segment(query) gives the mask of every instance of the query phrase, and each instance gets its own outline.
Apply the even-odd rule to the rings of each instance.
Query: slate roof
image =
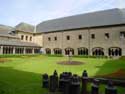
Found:
[[[14,28],[9,26],[4,25],[0,25],[0,34],[3,35],[8,35],[8,31],[9,32]]]
[[[100,11],[94,12],[83,14],[72,16],[61,18],[56,19],[52,20],[45,21],[37,25],[36,30],[38,32],[47,32],[58,31],[71,29],[84,28],[94,27],[101,26],[105,26],[114,25],[121,24],[125,24],[125,9],[120,9],[114,8],[116,9],[112,9]]]
[[[19,30],[20,31],[33,33],[34,31],[34,26],[33,25],[22,22],[20,23],[19,24],[15,26],[14,30]]]
[[[40,47],[40,46],[34,43],[27,42],[15,41],[11,41],[7,40],[9,41],[4,40],[0,40],[0,45],[9,45],[18,46],[22,46],[27,47],[25,46],[30,47]]]

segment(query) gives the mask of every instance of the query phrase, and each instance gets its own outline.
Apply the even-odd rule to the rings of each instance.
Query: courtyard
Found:
[[[83,64],[81,65],[64,65],[58,64],[58,62],[63,61],[67,61],[68,59],[68,57],[61,56],[57,56],[39,55],[0,55],[0,94],[47,94],[48,90],[43,88],[42,87],[42,74],[46,73],[50,75],[54,73],[52,72],[55,70],[57,70],[58,74],[59,74],[65,71],[67,72],[71,72],[74,74],[78,74],[80,77],[82,74],[83,70],[87,70],[89,77],[102,77],[116,79],[121,80],[125,80],[125,60],[124,58],[120,59],[99,58],[81,57],[83,56],[75,57],[71,57],[71,60],[76,61],[83,62]],[[118,94],[124,94],[125,90],[125,88],[119,87],[118,88]],[[103,84],[101,90],[103,93],[104,88]]]

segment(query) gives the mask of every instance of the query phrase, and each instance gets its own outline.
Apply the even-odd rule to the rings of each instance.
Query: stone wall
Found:
[[[64,55],[64,52],[65,48],[73,48],[74,50],[75,55],[78,55],[78,53],[77,49],[81,47],[84,47],[89,49],[89,54],[92,55],[92,49],[98,47],[103,48],[104,50],[105,55],[108,55],[108,49],[111,47],[118,47],[122,49],[122,54],[125,55],[125,38],[120,38],[120,33],[121,31],[125,31],[125,26],[114,26],[110,27],[103,27],[97,28],[81,29],[65,31],[54,32],[46,33],[43,34],[43,48],[50,48],[52,52],[53,55],[53,49],[56,48],[61,48],[63,52]],[[105,37],[105,33],[109,33],[109,37],[108,39]],[[93,39],[91,38],[91,34],[95,34],[95,39]],[[80,40],[78,36],[81,35],[82,35],[82,39]],[[65,39],[67,38],[65,37],[70,36],[70,40]],[[53,38],[57,37],[57,40],[56,40]],[[49,37],[50,39],[50,40],[48,39]]]

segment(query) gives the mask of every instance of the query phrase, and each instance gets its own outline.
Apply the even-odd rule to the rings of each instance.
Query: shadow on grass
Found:
[[[97,66],[98,70],[95,75],[95,77],[99,77],[106,78],[115,79],[125,81],[125,61],[123,60],[110,60],[106,61],[102,66]],[[117,87],[118,89],[118,94],[124,94],[125,92],[125,88],[123,87]],[[104,89],[105,85],[103,85],[102,84],[101,89],[100,91],[104,91]]]
[[[42,79],[41,78],[41,74],[37,74],[29,72],[20,71],[13,69],[10,67],[0,67],[0,94],[46,94],[47,92],[47,90],[42,88],[42,84],[41,83]]]
[[[108,60],[110,61],[106,61],[102,66],[99,66],[95,67],[98,68],[98,71],[96,72],[96,76],[105,76],[106,78],[106,76],[110,78],[116,79],[120,79],[125,80],[125,75],[122,74],[125,74],[125,62],[122,60]]]

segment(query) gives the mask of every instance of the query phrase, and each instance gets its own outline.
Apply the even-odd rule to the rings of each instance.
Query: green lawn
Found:
[[[83,65],[75,65],[77,66],[71,65],[73,66],[65,65],[61,65],[55,64],[58,62],[67,60],[67,57],[57,57],[38,55],[34,55],[36,56],[20,56],[6,57],[6,59],[10,59],[6,62],[2,63],[0,63],[0,94],[46,94],[47,90],[40,87],[42,86],[41,83],[42,81],[41,76],[43,73],[47,73],[50,75],[52,74],[55,69],[56,69],[58,73],[64,72],[65,71],[69,71],[73,73],[77,74],[81,76],[83,71],[84,70],[86,69],[90,77],[91,76],[100,75],[104,74],[108,74],[116,71],[120,69],[124,69],[125,71],[125,60],[117,60],[105,59],[89,58],[73,57],[72,60],[85,62],[84,63]],[[125,90],[125,89],[121,88],[119,88],[119,94],[124,94]],[[0,56],[0,58],[3,58],[3,56]]]

